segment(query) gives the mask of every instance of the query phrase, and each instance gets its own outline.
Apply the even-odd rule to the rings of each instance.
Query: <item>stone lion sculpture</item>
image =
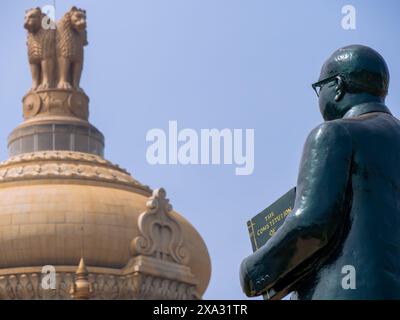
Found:
[[[75,7],[72,7],[57,24],[56,50],[58,65],[58,83],[57,88],[71,90],[69,89],[81,90],[79,86],[83,65],[84,51],[84,47],[88,44],[87,40],[86,23],[86,11]]]
[[[28,52],[28,58],[31,70],[32,78],[32,90],[46,89],[53,86],[55,71],[55,30],[50,28],[44,28],[42,25],[42,21],[46,16],[39,7],[26,10],[24,25],[24,27],[28,32],[27,42]]]

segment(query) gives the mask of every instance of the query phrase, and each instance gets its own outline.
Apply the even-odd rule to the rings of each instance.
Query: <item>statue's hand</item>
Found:
[[[264,255],[266,247],[262,247],[254,253],[249,256],[245,259],[243,261],[240,268],[240,275],[241,285],[244,292],[248,297],[258,296],[268,291],[276,281],[279,275],[272,269],[270,265],[266,260]]]
[[[248,273],[246,262],[247,259],[244,259],[241,264],[240,269],[240,281],[243,292],[249,297],[252,297],[256,295],[256,291],[255,291],[253,283]]]

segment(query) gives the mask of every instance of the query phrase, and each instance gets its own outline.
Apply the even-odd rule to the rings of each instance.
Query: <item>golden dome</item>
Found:
[[[123,269],[132,258],[132,241],[139,236],[138,223],[140,215],[146,212],[146,203],[152,194],[150,189],[133,179],[126,171],[96,155],[67,151],[46,151],[15,156],[0,164],[0,237],[1,241],[0,268],[16,268],[48,265],[63,266],[75,266],[83,254],[87,266],[114,269]],[[173,210],[170,215],[181,226],[184,247],[191,254],[187,265],[198,282],[197,295],[201,296],[207,287],[210,276],[210,259],[205,245],[201,237],[189,222]]]

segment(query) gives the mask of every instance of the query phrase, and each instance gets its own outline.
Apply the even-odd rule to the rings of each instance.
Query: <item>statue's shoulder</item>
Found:
[[[336,119],[338,120],[327,121],[316,126],[309,134],[306,141],[306,144],[318,144],[322,146],[327,146],[327,144],[342,143],[346,144],[351,143],[351,136],[348,129],[342,119]]]

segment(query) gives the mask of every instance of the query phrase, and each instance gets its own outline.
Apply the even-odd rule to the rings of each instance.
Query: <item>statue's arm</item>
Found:
[[[304,147],[297,185],[295,206],[282,226],[266,244],[242,262],[241,269],[241,282],[243,290],[248,296],[257,295],[270,288],[281,278],[326,245],[341,225],[346,208],[346,191],[348,184],[352,159],[352,145],[351,138],[346,128],[337,121],[324,123],[313,130],[308,137]]]

